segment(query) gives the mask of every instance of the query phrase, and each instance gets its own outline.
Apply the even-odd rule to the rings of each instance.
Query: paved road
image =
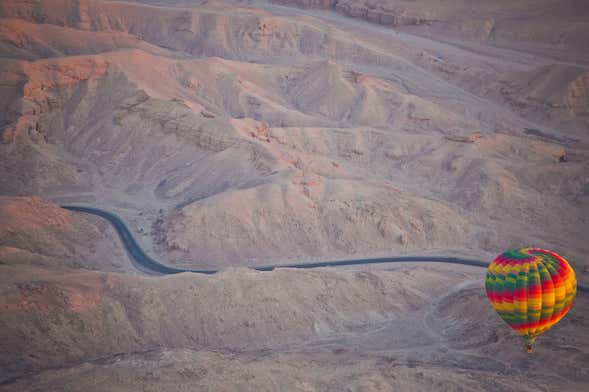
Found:
[[[112,224],[120,237],[123,244],[135,267],[145,273],[166,275],[186,272],[190,272],[204,274],[215,274],[219,270],[204,270],[182,269],[167,266],[155,260],[146,254],[136,241],[127,227],[120,217],[113,213],[103,210],[95,208],[78,206],[62,206],[62,208],[73,211],[96,215],[102,217]],[[307,269],[314,268],[391,263],[406,262],[436,262],[466,265],[487,268],[489,263],[485,261],[470,259],[452,257],[432,256],[403,256],[399,257],[391,257],[327,261],[306,263],[301,263],[274,265],[253,267],[253,269],[260,271],[271,271],[277,268],[298,268]],[[589,286],[586,286],[578,284],[578,291],[589,293]]]

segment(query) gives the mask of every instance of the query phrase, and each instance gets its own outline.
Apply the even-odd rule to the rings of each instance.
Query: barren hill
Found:
[[[134,271],[113,229],[104,221],[98,218],[74,214],[38,197],[14,197],[0,196],[0,259],[3,264],[12,265],[18,269],[24,265],[39,266],[54,268],[70,267],[109,271],[130,272]]]
[[[407,252],[436,248],[469,253],[496,253],[507,247],[539,243],[556,246],[580,266],[584,266],[586,219],[588,173],[586,67],[555,63],[552,59],[508,52],[479,44],[476,51],[338,17],[266,4],[224,7],[222,3],[139,3],[87,1],[48,3],[6,2],[0,10],[3,20],[0,38],[3,46],[1,186],[5,194],[35,193],[56,201],[92,203],[115,209],[133,224],[144,244],[168,262],[209,267],[263,263],[274,260],[325,258]],[[558,162],[566,150],[567,163]]]
[[[477,40],[505,47],[525,47],[540,48],[550,46],[583,51],[588,49],[589,20],[587,16],[586,4],[581,0],[527,0],[511,1],[507,0],[478,2],[476,5],[467,0],[452,0],[448,1],[424,0],[415,1],[405,0],[272,0],[273,3],[308,8],[314,8],[334,10],[348,16],[395,28],[407,28],[411,31],[439,37],[442,33],[445,39]]]
[[[587,343],[587,298],[580,298],[564,321],[541,340],[536,356],[525,356],[518,340],[487,305],[482,285],[483,270],[425,265],[338,270],[254,272],[243,267],[287,262],[409,254],[464,255],[488,260],[506,249],[534,245],[553,249],[570,260],[580,282],[589,283],[589,53],[589,17],[584,0],[542,1],[391,0],[349,1],[48,0],[44,1],[9,0],[0,2],[0,387],[6,391],[66,390],[287,390],[308,391],[471,390],[583,390],[589,383]],[[216,276],[142,277],[129,261],[113,230],[103,220],[59,209],[58,204],[88,205],[119,213],[147,253],[172,267],[225,270]]]
[[[213,277],[189,274],[147,278],[93,272],[36,270],[25,267],[1,266],[3,294],[0,301],[2,391],[112,390],[131,391],[153,388],[174,391],[189,389],[323,391],[351,387],[368,391],[461,389],[482,390],[498,387],[504,390],[536,390],[547,386],[566,391],[582,390],[589,376],[582,364],[587,357],[587,318],[583,315],[589,305],[583,296],[560,326],[540,339],[535,356],[526,354],[521,339],[510,332],[490,307],[482,288],[482,270],[435,267],[401,267],[391,271],[306,271],[282,270],[265,273],[233,268]]]

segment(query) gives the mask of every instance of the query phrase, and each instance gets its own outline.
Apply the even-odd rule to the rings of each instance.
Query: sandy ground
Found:
[[[236,269],[209,278],[187,274],[165,278],[144,278],[89,272],[34,271],[39,281],[29,282],[31,270],[3,266],[2,297],[2,363],[6,379],[2,391],[65,390],[114,390],[119,391],[152,390],[261,390],[310,391],[349,390],[370,391],[407,390],[582,390],[589,381],[587,358],[587,299],[580,296],[570,314],[554,329],[540,338],[534,355],[525,353],[522,340],[509,330],[486,302],[481,269],[437,266],[410,266],[375,272],[323,270],[309,271],[283,270],[265,273]]]

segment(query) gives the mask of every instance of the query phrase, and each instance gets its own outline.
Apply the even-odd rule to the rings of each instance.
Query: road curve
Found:
[[[143,272],[154,274],[159,274],[166,275],[187,272],[206,274],[215,274],[220,270],[181,269],[167,266],[155,260],[146,254],[137,242],[125,224],[119,216],[115,214],[101,209],[89,207],[65,205],[61,207],[67,210],[95,215],[107,220],[116,230],[134,266]],[[304,263],[283,264],[275,265],[252,267],[256,271],[271,271],[277,268],[295,268],[308,269],[312,268],[346,266],[406,262],[435,262],[457,264],[487,268],[490,263],[480,260],[438,256],[402,256],[398,257],[389,257],[327,261]],[[581,292],[589,293],[589,286],[578,284],[577,289]]]

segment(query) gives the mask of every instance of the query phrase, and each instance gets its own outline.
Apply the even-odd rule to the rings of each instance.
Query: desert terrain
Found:
[[[457,265],[411,264],[257,272],[246,267],[286,263],[402,255],[462,256],[490,261],[506,249],[536,245],[555,250],[570,261],[581,284],[589,283],[589,10],[582,0],[487,1],[445,0],[191,1],[5,0],[0,5],[0,391],[141,391],[148,390],[273,391],[512,390],[579,391],[589,387],[589,299],[581,292],[569,315],[539,339],[535,354],[525,354],[522,342],[494,312],[484,294],[484,269]],[[222,270],[211,276],[188,273],[148,277],[132,264],[114,229],[102,218],[61,209],[60,205],[90,206],[115,213],[125,221],[140,246],[154,258],[174,268]]]

